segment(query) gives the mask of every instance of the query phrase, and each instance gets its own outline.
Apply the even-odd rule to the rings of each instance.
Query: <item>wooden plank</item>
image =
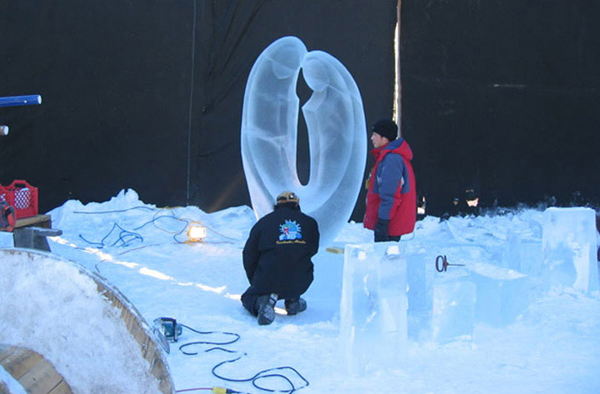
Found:
[[[70,386],[65,382],[67,381],[62,380],[57,386],[47,393],[50,394],[72,394],[72,392]]]
[[[45,228],[51,228],[51,215],[37,215],[35,216],[26,218],[18,219],[15,224],[15,228],[20,228],[24,227],[35,226]]]
[[[139,345],[142,357],[150,363],[151,367],[150,373],[159,381],[159,388],[162,393],[171,394],[175,392],[170,374],[160,349],[157,348],[154,342],[143,327],[140,321],[141,317],[137,311],[127,300],[124,295],[104,285],[98,278],[91,276],[95,281],[99,292],[110,302],[112,306],[120,310],[120,317],[124,322],[128,331]]]
[[[44,358],[43,357],[29,349],[21,348],[17,348],[12,355],[6,358],[0,363],[8,373],[10,373],[17,381]]]
[[[165,372],[165,366],[163,365],[164,366],[160,369],[164,372],[161,378],[158,378],[160,383],[159,384],[159,388],[162,393],[172,393],[174,389],[171,383],[171,377]]]
[[[46,360],[42,358],[39,362],[34,365],[31,369],[18,380],[26,391],[30,394],[46,394],[59,384],[63,379],[57,372],[53,366]]]
[[[72,394],[71,388],[61,375],[57,372],[53,365],[41,355],[30,349],[14,346],[4,345],[0,345],[0,352],[4,355],[8,355],[1,360],[0,364],[23,388],[29,394]],[[0,386],[0,393],[4,393],[3,392]]]
[[[17,347],[3,344],[0,344],[0,364],[1,366],[1,361],[8,357],[12,354],[18,349]]]

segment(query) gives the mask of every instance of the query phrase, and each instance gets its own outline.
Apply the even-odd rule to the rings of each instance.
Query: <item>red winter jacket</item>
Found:
[[[411,162],[413,155],[411,148],[404,139],[399,138],[380,148],[371,151],[376,160],[370,175],[366,202],[366,211],[363,223],[364,227],[373,230],[379,218],[389,220],[388,232],[390,236],[397,236],[411,233],[414,229],[416,218],[416,187],[415,178]]]

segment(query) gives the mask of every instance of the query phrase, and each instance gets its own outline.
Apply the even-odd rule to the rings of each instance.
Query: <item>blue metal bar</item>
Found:
[[[27,105],[36,105],[41,104],[42,100],[41,95],[29,95],[27,96],[20,96],[4,97],[0,97],[0,107],[20,106]]]

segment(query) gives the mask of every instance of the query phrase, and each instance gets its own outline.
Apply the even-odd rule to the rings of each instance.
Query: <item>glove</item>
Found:
[[[374,231],[374,238],[375,242],[385,242],[390,240],[389,236],[388,231],[389,220],[379,218],[377,222]]]

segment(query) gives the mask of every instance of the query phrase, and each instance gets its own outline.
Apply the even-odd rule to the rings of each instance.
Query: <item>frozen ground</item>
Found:
[[[228,382],[214,376],[211,370],[222,361],[240,359],[217,368],[216,373],[231,379],[247,380],[263,370],[288,366],[294,368],[279,370],[303,393],[412,393],[435,394],[600,393],[600,296],[597,291],[587,294],[568,287],[558,287],[540,293],[514,323],[500,328],[479,323],[475,325],[472,338],[443,344],[430,341],[410,342],[404,363],[353,376],[348,374],[340,339],[340,305],[344,255],[332,253],[323,248],[315,258],[315,281],[305,296],[309,309],[296,317],[279,314],[271,326],[262,327],[243,308],[238,298],[248,285],[242,266],[241,252],[247,235],[256,218],[249,207],[235,207],[208,215],[195,207],[159,208],[143,202],[134,191],[128,190],[106,202],[83,205],[77,201],[69,201],[52,211],[53,226],[64,233],[50,242],[53,253],[80,264],[104,277],[130,300],[150,324],[156,317],[174,317],[179,322],[200,331],[217,331],[240,334],[239,341],[223,347],[236,353],[205,351],[215,345],[200,344],[184,347],[185,352],[199,352],[195,355],[186,355],[178,349],[180,345],[195,341],[227,341],[232,337],[222,334],[198,334],[184,327],[179,343],[173,344],[167,357],[176,390],[221,386],[247,393],[262,393],[250,382]],[[470,251],[461,249],[461,243],[475,243],[491,250],[506,240],[509,233],[516,233],[532,241],[541,242],[542,211],[528,209],[504,215],[473,218],[452,218],[448,223],[429,217],[419,223],[413,236],[405,237],[401,243],[417,243],[435,248],[448,243],[454,245],[448,252],[448,258],[455,262],[473,260]],[[373,234],[363,229],[361,223],[348,223],[334,243],[339,247],[347,243],[369,243]],[[206,243],[186,244],[183,230],[189,221],[200,221],[209,228]],[[255,384],[270,390],[291,390],[290,381],[275,377],[255,380]],[[33,286],[29,289],[32,301],[37,297],[54,297]],[[116,337],[112,342],[93,343],[98,349],[122,346]],[[92,336],[95,327],[80,321],[77,330],[89,330]],[[26,322],[44,321],[43,313],[37,312],[37,316],[28,316]],[[101,373],[125,373],[113,370],[108,361]],[[3,338],[7,322],[0,322],[0,343]],[[1,295],[0,309],[7,299]]]

